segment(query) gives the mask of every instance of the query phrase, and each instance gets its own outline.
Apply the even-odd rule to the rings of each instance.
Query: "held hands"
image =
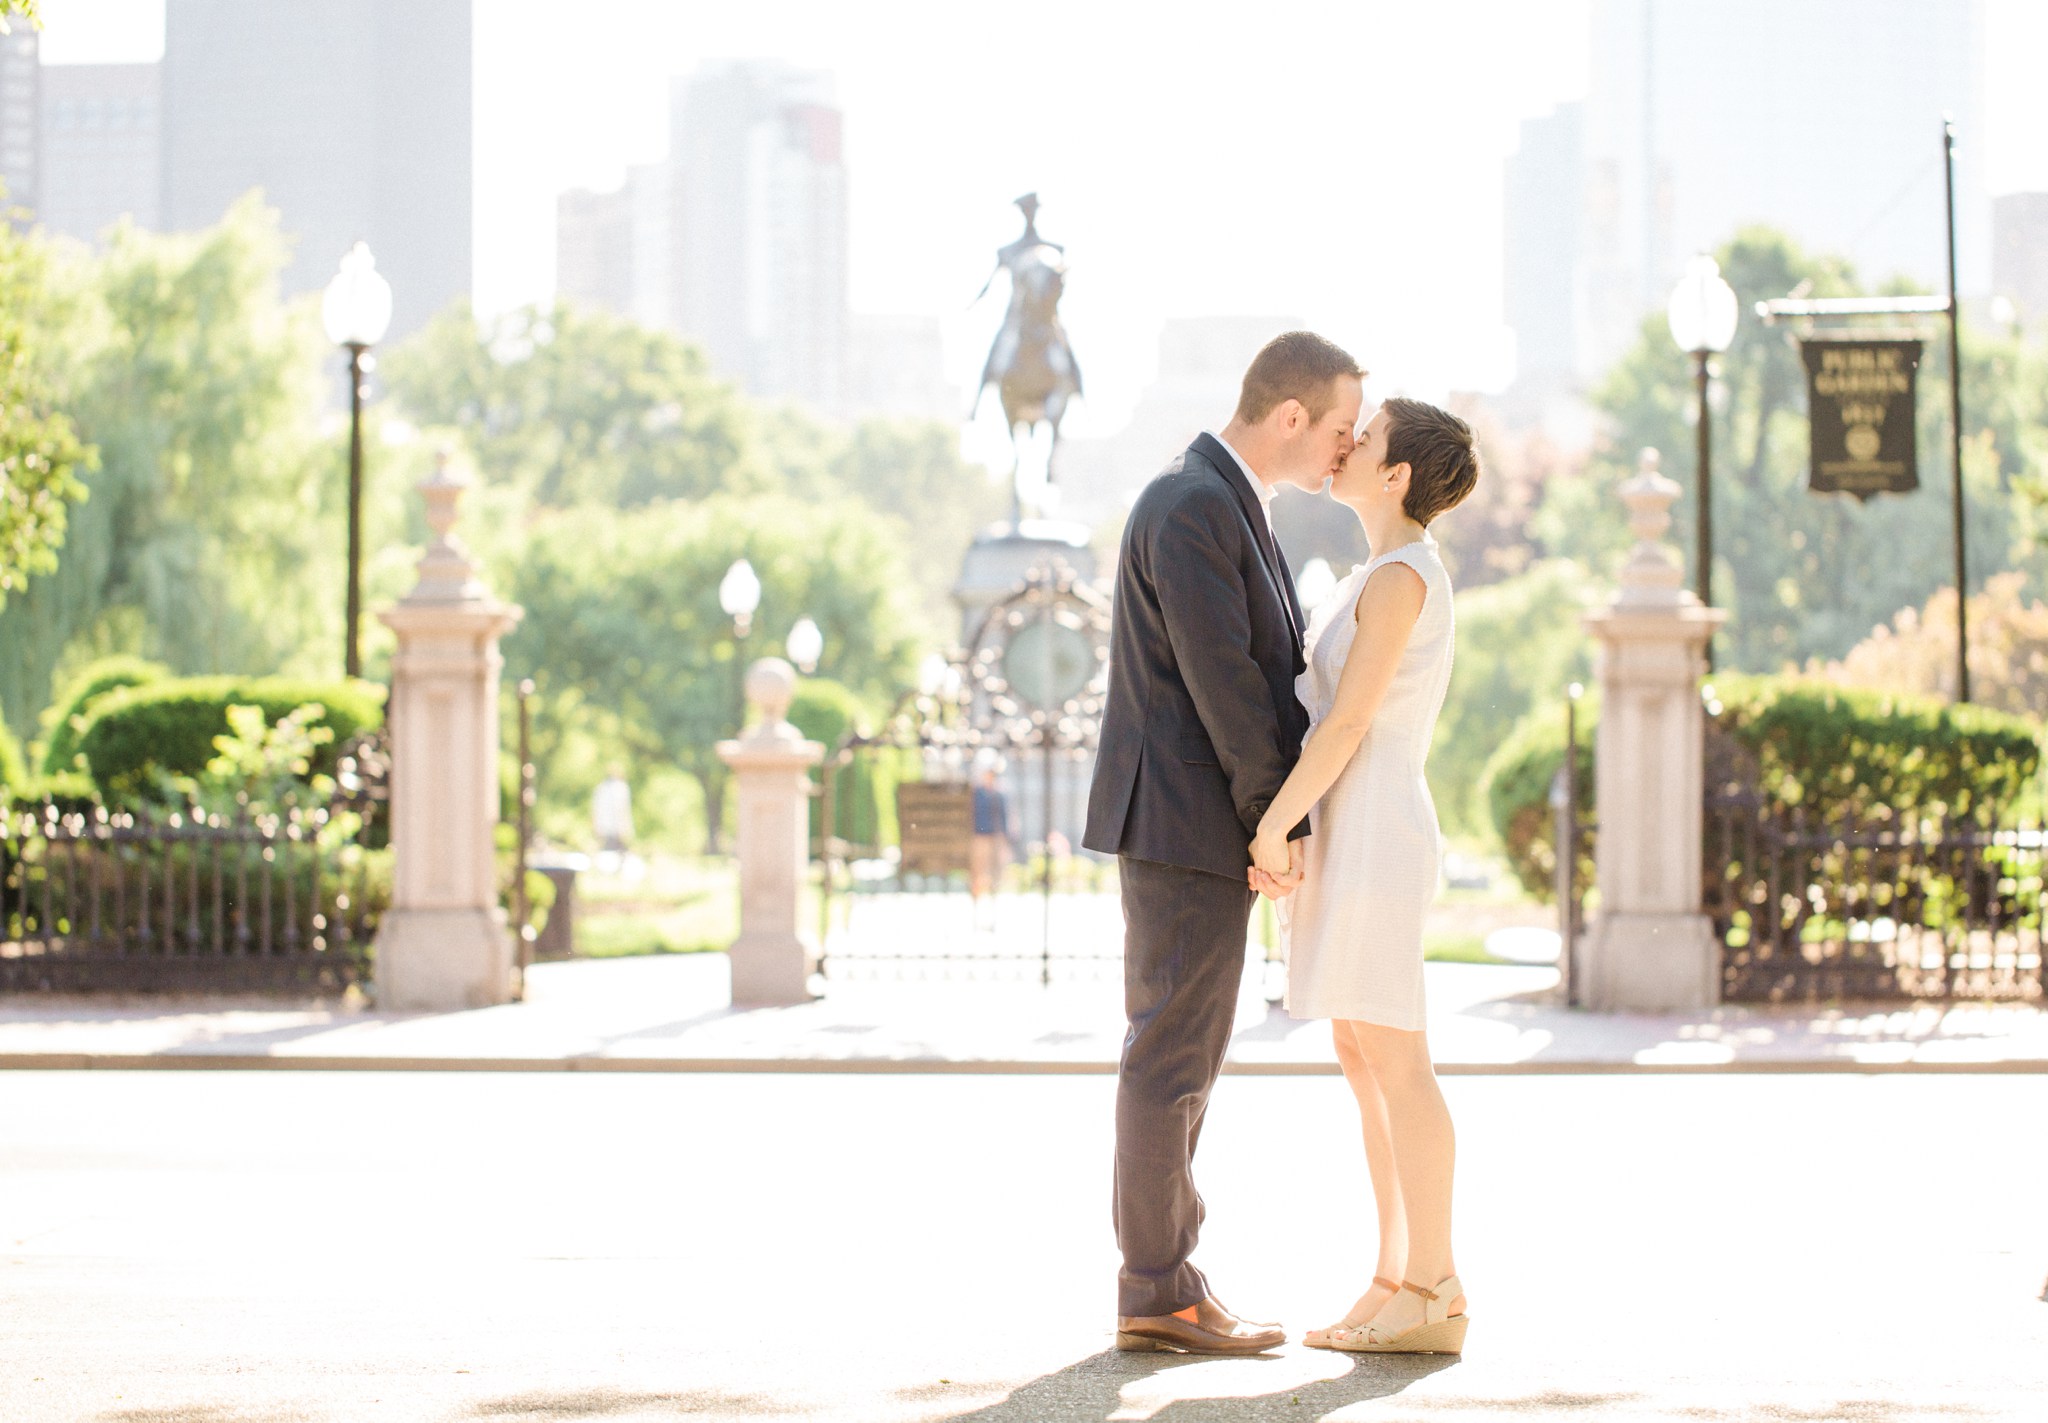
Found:
[[[1248,884],[1253,890],[1275,901],[1287,897],[1302,883],[1305,872],[1305,840],[1284,840],[1278,832],[1268,832],[1263,828],[1250,844],[1253,863],[1247,870]]]

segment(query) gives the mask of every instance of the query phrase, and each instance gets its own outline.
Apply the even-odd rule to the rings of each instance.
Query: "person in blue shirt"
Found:
[[[974,832],[970,855],[970,891],[978,918],[981,901],[992,893],[1008,858],[1013,838],[1008,800],[998,785],[999,766],[992,757],[977,763],[973,796]]]

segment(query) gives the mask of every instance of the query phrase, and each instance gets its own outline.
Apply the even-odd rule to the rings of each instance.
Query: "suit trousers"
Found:
[[[1124,965],[1128,1027],[1120,1062],[1117,1096],[1113,1216],[1123,1263],[1119,1275],[1119,1313],[1126,1316],[1164,1315],[1192,1306],[1210,1294],[1205,1278],[1191,1261],[1205,1209],[1192,1177],[1192,1162],[1208,1102],[1229,1042],[1242,976],[1250,911],[1255,896],[1245,881],[1122,855],[1118,857],[1126,931]]]

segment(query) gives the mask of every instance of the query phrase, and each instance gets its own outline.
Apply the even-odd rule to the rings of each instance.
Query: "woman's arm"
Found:
[[[1420,574],[1404,563],[1390,563],[1372,573],[1361,591],[1354,614],[1360,626],[1339,682],[1334,707],[1305,744],[1301,757],[1261,819],[1251,847],[1256,868],[1275,876],[1285,876],[1290,865],[1286,834],[1318,802],[1352,759],[1384,700],[1426,599],[1427,589]],[[1407,576],[1386,576],[1394,568],[1404,569]]]

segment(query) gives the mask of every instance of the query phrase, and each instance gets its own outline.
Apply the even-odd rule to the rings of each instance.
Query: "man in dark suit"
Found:
[[[1284,1331],[1239,1320],[1217,1302],[1191,1258],[1204,1211],[1190,1168],[1208,1099],[1221,1067],[1235,1012],[1254,897],[1248,879],[1250,837],[1296,761],[1309,721],[1293,690],[1303,663],[1304,620],[1290,570],[1274,539],[1267,507],[1279,483],[1317,491],[1350,452],[1362,401],[1362,370],[1347,353],[1312,333],[1293,331],[1270,341],[1247,370],[1237,412],[1219,434],[1204,433],[1145,488],[1132,509],[1120,550],[1108,695],[1083,844],[1118,857],[1125,920],[1126,1035],[1118,1079],[1114,1216],[1123,1265],[1119,1275],[1119,1348],[1253,1354],[1284,1343]],[[1294,869],[1282,890],[1298,885],[1306,823],[1295,829]]]

